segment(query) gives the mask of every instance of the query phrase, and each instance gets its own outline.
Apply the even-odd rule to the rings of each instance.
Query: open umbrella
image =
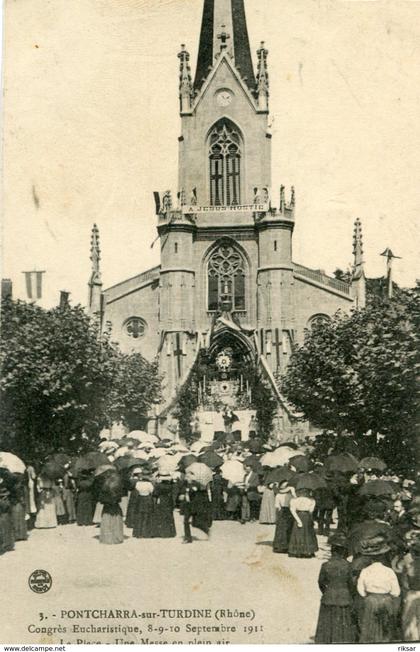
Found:
[[[152,456],[157,459],[159,458],[167,455],[167,449],[162,447],[158,447],[160,448],[154,448],[151,452],[151,456]]]
[[[359,493],[360,495],[369,496],[383,496],[395,494],[397,490],[393,484],[389,482],[378,479],[380,480],[372,480],[367,482],[360,488]]]
[[[109,460],[107,456],[103,453],[99,452],[91,452],[72,460],[72,470],[74,475],[77,475],[83,471],[93,470],[100,466],[104,464],[109,464]]]
[[[296,475],[293,471],[286,467],[276,467],[278,468],[270,469],[266,474],[264,480],[264,484],[267,485],[271,483],[281,483],[287,481],[287,482],[291,481],[294,476]]]
[[[24,473],[26,468],[24,462],[20,458],[13,454],[9,452],[0,452],[0,467],[4,468],[8,470],[12,473]]]
[[[166,455],[160,457],[157,461],[157,466],[159,474],[170,474],[177,470],[178,464],[177,460],[174,456]]]
[[[127,435],[120,440],[120,444],[125,447],[131,448],[135,448],[139,445],[139,441],[135,438],[133,438]]]
[[[356,459],[351,455],[346,453],[331,455],[325,459],[325,466],[328,471],[338,471],[344,473],[355,473],[358,467],[358,463]]]
[[[206,445],[203,441],[196,441],[191,444],[190,449],[193,454],[199,454],[201,451]]]
[[[144,450],[136,450],[131,452],[131,457],[133,457],[140,460],[148,460],[149,458],[149,453],[148,453]]]
[[[326,481],[315,473],[298,473],[288,482],[298,490],[305,489],[309,490],[314,491],[321,488],[325,488],[328,486]]]
[[[206,464],[209,468],[213,469],[221,466],[224,461],[222,457],[213,451],[209,450],[199,455],[198,460],[200,462]]]
[[[115,469],[114,465],[110,464],[103,464],[96,468],[94,475],[96,477],[107,471],[111,470],[115,470]]]
[[[359,463],[359,468],[383,471],[385,470],[387,466],[385,462],[379,458],[374,456],[370,457],[366,457],[362,459]]]
[[[64,467],[55,462],[49,461],[44,464],[41,470],[40,475],[44,476],[48,478],[53,481],[63,477],[65,475],[65,471]]]
[[[56,454],[49,455],[46,460],[48,462],[52,462],[64,467],[69,464],[70,464],[71,460],[70,456],[64,453],[54,453]]]
[[[119,447],[119,443],[115,440],[105,440],[100,442],[99,446],[99,450],[102,452],[108,452],[115,450]]]
[[[280,447],[273,451],[268,452],[263,455],[260,460],[262,466],[265,466],[273,468],[280,466],[287,465],[291,457],[296,456],[296,450],[286,447]]]
[[[152,443],[155,443],[159,441],[158,439],[159,438],[154,435],[141,430],[134,430],[125,435],[128,437],[136,440],[139,442],[143,442],[148,441]]]
[[[178,464],[181,469],[185,469],[192,464],[192,463],[197,462],[197,457],[192,454],[188,454],[184,456],[179,460]]]
[[[259,438],[254,438],[252,439],[251,439],[247,442],[247,446],[250,452],[253,453],[261,453],[263,449],[262,447],[263,445],[262,440]]]
[[[223,478],[229,481],[233,484],[235,484],[243,482],[244,474],[245,474],[243,465],[240,461],[236,460],[228,460],[221,466],[221,470]]]
[[[260,460],[260,459],[257,455],[253,454],[248,456],[243,460],[243,464],[250,467],[253,471],[257,472],[261,471],[262,467]]]
[[[213,476],[212,470],[206,465],[199,462],[195,462],[188,467],[186,471],[186,479],[191,482],[194,481],[201,485],[204,489],[208,484],[212,480]]]
[[[311,469],[312,465],[311,461],[304,455],[301,454],[292,456],[289,460],[289,464],[294,467],[297,472],[307,472]]]

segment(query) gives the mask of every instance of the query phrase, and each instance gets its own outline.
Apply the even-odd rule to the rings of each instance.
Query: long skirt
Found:
[[[111,545],[124,543],[123,522],[122,510],[119,505],[113,505],[105,504],[103,509],[101,522],[99,539],[100,543]]]
[[[45,497],[41,493],[39,510],[38,510],[35,522],[35,528],[42,529],[54,528],[57,527],[57,521],[56,508],[55,501],[53,496]]]
[[[93,524],[93,518],[95,507],[95,503],[92,492],[83,490],[81,490],[77,496],[76,513],[77,524],[81,526],[88,526]]]
[[[138,538],[153,538],[155,535],[155,529],[153,515],[154,500],[152,496],[139,496],[137,492],[134,492],[137,494],[135,508],[133,515],[133,537]]]
[[[259,517],[259,522],[262,524],[276,524],[275,496],[273,490],[267,487],[266,487],[263,492],[260,510]]]
[[[318,549],[318,545],[313,523],[311,512],[298,511],[297,513],[302,523],[302,527],[298,527],[296,520],[293,524],[292,531],[290,537],[288,549],[288,555],[291,557],[313,557],[315,553]]]
[[[11,511],[12,521],[14,533],[14,537],[16,541],[26,540],[28,536],[27,525],[25,518],[26,514],[24,506],[18,502],[12,506]]]
[[[12,517],[10,512],[4,512],[0,514],[0,555],[13,550],[15,542],[13,528]]]
[[[402,620],[403,640],[407,642],[410,641],[418,642],[420,639],[420,591],[415,591],[409,590],[406,595],[404,601],[402,613]]]
[[[388,594],[368,594],[362,601],[360,606],[361,612],[359,617],[360,629],[359,643],[384,643],[396,641],[397,636],[399,599],[394,598]]]
[[[68,522],[71,523],[76,520],[76,512],[74,495],[72,489],[65,488],[63,491],[63,498],[68,518]]]
[[[287,553],[289,544],[290,537],[294,522],[294,519],[288,507],[282,507],[277,514],[276,524],[273,543],[273,552],[278,553]]]
[[[130,492],[126,514],[125,523],[128,528],[132,528],[134,527],[136,507],[137,507],[138,492],[135,489]]]
[[[351,606],[345,606],[323,605],[321,602],[315,638],[315,644],[350,643],[356,642],[356,633],[352,615],[352,611]]]

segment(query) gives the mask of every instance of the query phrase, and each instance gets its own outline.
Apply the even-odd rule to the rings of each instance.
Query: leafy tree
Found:
[[[35,305],[8,299],[2,303],[2,338],[0,346],[0,358],[2,369],[0,384],[0,448],[8,447],[25,456],[42,456],[51,451],[61,449],[71,452],[78,452],[96,445],[100,430],[111,422],[115,415],[132,418],[135,412],[135,389],[130,383],[132,379],[123,382],[124,373],[132,373],[138,385],[137,399],[140,410],[145,410],[154,398],[157,383],[155,366],[121,354],[117,346],[111,343],[109,332],[100,337],[96,325],[80,306],[45,310]],[[140,382],[141,372],[146,377]]]
[[[404,449],[404,460],[413,455],[415,442],[416,400],[416,370],[420,361],[419,344],[420,322],[420,294],[418,290],[400,292],[398,298],[388,301],[371,294],[366,309],[352,312],[350,316],[337,313],[330,324],[316,324],[306,334],[304,344],[295,352],[281,388],[289,400],[316,426],[339,433],[348,430],[360,437],[369,431],[383,435],[381,450],[390,462],[395,462],[395,453]]]
[[[108,417],[113,421],[123,421],[131,429],[144,429],[146,421],[147,414],[153,403],[159,400],[161,396],[161,379],[159,375],[157,361],[150,363],[138,353],[119,355],[117,368],[112,389],[108,398]]]

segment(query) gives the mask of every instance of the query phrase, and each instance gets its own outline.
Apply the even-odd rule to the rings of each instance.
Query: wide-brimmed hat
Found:
[[[389,552],[391,548],[388,543],[383,536],[378,536],[365,539],[360,542],[360,546],[361,554],[367,556],[376,556],[384,554]]]
[[[340,532],[334,534],[329,537],[328,542],[331,547],[338,547],[348,549],[349,544],[344,534]]]

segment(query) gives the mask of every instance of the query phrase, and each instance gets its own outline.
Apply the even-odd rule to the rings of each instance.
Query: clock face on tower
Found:
[[[216,99],[219,106],[224,107],[228,106],[231,102],[233,97],[232,93],[228,90],[224,89],[223,90],[219,90],[216,95]]]

